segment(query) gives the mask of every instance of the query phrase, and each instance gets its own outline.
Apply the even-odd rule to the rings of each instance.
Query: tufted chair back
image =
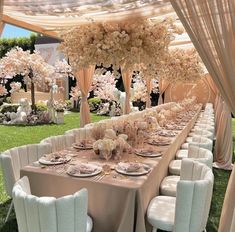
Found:
[[[66,135],[64,135],[52,136],[42,140],[40,143],[40,144],[44,144],[46,143],[51,144],[52,148],[52,152],[54,152],[62,150],[68,147],[71,147],[75,140],[74,136],[70,134]]]
[[[201,136],[195,136],[197,135],[193,136],[192,140],[193,141],[189,143],[190,146],[190,144],[192,145],[207,149],[211,151],[212,151],[212,147],[213,145],[212,140],[209,139],[205,137]]]
[[[184,159],[182,162],[180,181],[178,182],[177,187],[175,217],[175,226],[174,231],[177,232],[187,231],[190,232],[196,232],[203,231],[206,227],[211,202],[213,187],[214,177],[211,169],[205,165],[198,162],[187,159]]]
[[[201,163],[207,164],[206,165],[210,168],[212,168],[213,159],[213,155],[211,151],[207,149],[202,148],[197,146],[195,146],[191,144],[189,144],[188,157],[189,159],[193,159]]]
[[[61,198],[57,199],[53,197],[38,197],[31,195],[29,182],[27,177],[23,177],[23,178],[17,181],[13,188],[13,199],[18,227],[19,232],[82,232],[86,232],[87,224],[87,218],[88,196],[87,190],[83,189],[76,193],[72,195],[65,196]]]
[[[45,154],[51,153],[52,152],[52,148],[50,144],[31,144],[29,145],[12,148],[0,154],[0,162],[2,167],[4,183],[5,183],[5,187],[6,191],[9,196],[12,196],[12,189],[16,181],[20,179],[20,169],[36,161],[42,156]]]
[[[206,124],[199,123],[195,125],[194,128],[195,130],[200,129],[206,130],[212,132],[214,136],[215,131],[215,127],[211,125],[207,124]]]
[[[195,135],[202,136],[208,138],[212,140],[215,139],[213,137],[213,133],[209,131],[202,129],[195,129],[194,131],[189,133],[189,136],[194,136]]]

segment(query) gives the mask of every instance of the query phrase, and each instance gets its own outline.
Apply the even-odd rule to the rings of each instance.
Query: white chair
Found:
[[[186,158],[192,159],[205,164],[210,168],[212,168],[213,159],[213,155],[211,151],[207,149],[203,148],[190,144],[189,147],[188,153],[188,157]],[[180,175],[180,172],[182,160],[172,160],[169,165],[169,173],[173,175]]]
[[[215,126],[213,126],[206,124],[198,124],[194,126],[194,128],[190,131],[194,132],[196,130],[201,129],[209,131],[213,133],[213,137],[215,134]]]
[[[200,129],[195,130],[194,132],[190,132],[187,138],[186,137],[186,142],[192,142],[192,137],[196,135],[197,136],[202,136],[208,138],[212,140],[214,139],[214,136],[212,132],[206,130]]]
[[[152,199],[148,206],[147,213],[147,217],[148,221],[153,227],[153,231],[156,231],[158,229],[169,231],[180,232],[201,232],[205,230],[209,212],[212,195],[213,183],[214,179],[213,175],[212,170],[205,165],[195,161],[184,159],[182,165],[182,169],[185,175],[181,175],[180,180],[177,185],[177,192],[176,197],[166,196],[158,196]]]
[[[201,136],[199,136],[195,135],[194,137],[193,135],[192,142],[188,143],[188,142],[182,144],[181,148],[183,149],[187,149],[189,148],[189,144],[191,144],[195,146],[201,147],[209,150],[212,151],[213,145],[213,144],[212,140],[209,139],[205,137]],[[178,159],[177,155],[176,156]]]
[[[52,136],[44,139],[39,143],[42,144],[46,144],[44,143],[51,144],[52,148],[52,152],[54,152],[59,151],[72,146],[72,145],[75,141],[75,139],[73,135],[67,134],[69,135],[64,135]]]
[[[30,186],[28,178],[26,176],[21,179],[17,181],[13,188],[13,199],[16,216],[18,227],[19,232],[90,232],[92,229],[92,219],[87,215],[88,199],[88,194],[86,189],[81,190],[72,195],[68,195],[57,199],[53,197],[37,197],[31,194]]]
[[[12,190],[15,183],[20,177],[20,169],[36,161],[42,156],[45,154],[51,153],[52,152],[52,148],[50,144],[31,144],[29,145],[17,147],[7,150],[0,154],[0,161],[2,169],[6,193],[8,194],[8,196],[12,197]],[[12,202],[11,204],[7,214],[6,221],[8,220],[10,213],[12,209]]]

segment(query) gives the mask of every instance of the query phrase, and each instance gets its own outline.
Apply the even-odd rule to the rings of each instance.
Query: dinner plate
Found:
[[[87,144],[86,146],[83,145],[78,143],[74,143],[72,144],[73,148],[78,149],[85,150],[89,150],[93,149],[93,146],[91,144]]]
[[[166,146],[171,144],[171,141],[162,141],[154,140],[150,140],[149,139],[148,144],[158,146]]]
[[[51,161],[44,159],[47,157],[43,156],[39,159],[39,163],[43,164],[44,165],[57,165],[69,162],[71,160],[71,156],[67,155],[66,155],[64,159],[60,161]]]
[[[156,133],[160,136],[167,137],[175,137],[176,136],[176,132],[175,134],[174,132],[170,130],[171,131],[160,131]]]
[[[141,149],[137,150],[136,148],[135,153],[136,155],[144,157],[157,157],[162,156],[162,153],[157,152],[153,151],[144,150],[143,148],[143,150]]]
[[[97,175],[102,172],[102,167],[92,164],[86,164],[93,168],[95,168],[95,171],[91,173],[78,173],[80,172],[76,173],[71,173],[71,172],[75,166],[70,166],[67,171],[67,174],[71,176],[78,177],[89,177]]]
[[[139,176],[148,174],[151,170],[152,169],[148,166],[150,165],[145,164],[141,164],[143,165],[143,167],[140,171],[132,172],[128,172],[119,165],[118,164],[115,168],[115,171],[121,174],[132,176]]]

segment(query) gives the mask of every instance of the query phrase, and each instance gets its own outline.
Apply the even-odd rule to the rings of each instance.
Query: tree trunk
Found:
[[[35,86],[33,81],[31,79],[31,101],[32,105],[31,105],[33,113],[37,114],[36,113],[36,112],[35,97]]]
[[[35,89],[34,78],[33,71],[30,67],[29,77],[31,80],[31,105],[32,111],[35,115],[36,114],[36,110],[38,109],[36,109],[35,100]]]

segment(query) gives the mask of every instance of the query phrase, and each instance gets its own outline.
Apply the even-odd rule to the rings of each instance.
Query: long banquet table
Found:
[[[154,196],[159,195],[159,187],[162,180],[167,174],[169,162],[174,158],[176,152],[184,141],[195,122],[201,109],[201,107],[194,116],[173,140],[169,146],[152,146],[154,149],[163,153],[162,157],[152,158],[145,158],[137,156],[134,154],[126,154],[124,160],[139,161],[148,164],[152,167],[152,171],[148,175],[134,177],[121,175],[112,170],[110,174],[97,177],[82,178],[72,177],[66,174],[64,165],[48,167],[44,168],[32,166],[27,166],[21,170],[21,176],[28,176],[30,182],[32,194],[39,196],[50,196],[59,197],[75,193],[82,188],[88,188],[88,214],[92,217],[94,225],[93,232],[140,232],[151,231],[151,227],[145,219],[146,210],[150,201]],[[116,164],[116,161],[107,162],[98,158],[93,151],[81,151],[77,152],[71,149],[65,151],[74,155],[72,162],[78,161],[100,164],[108,163],[112,165]]]

